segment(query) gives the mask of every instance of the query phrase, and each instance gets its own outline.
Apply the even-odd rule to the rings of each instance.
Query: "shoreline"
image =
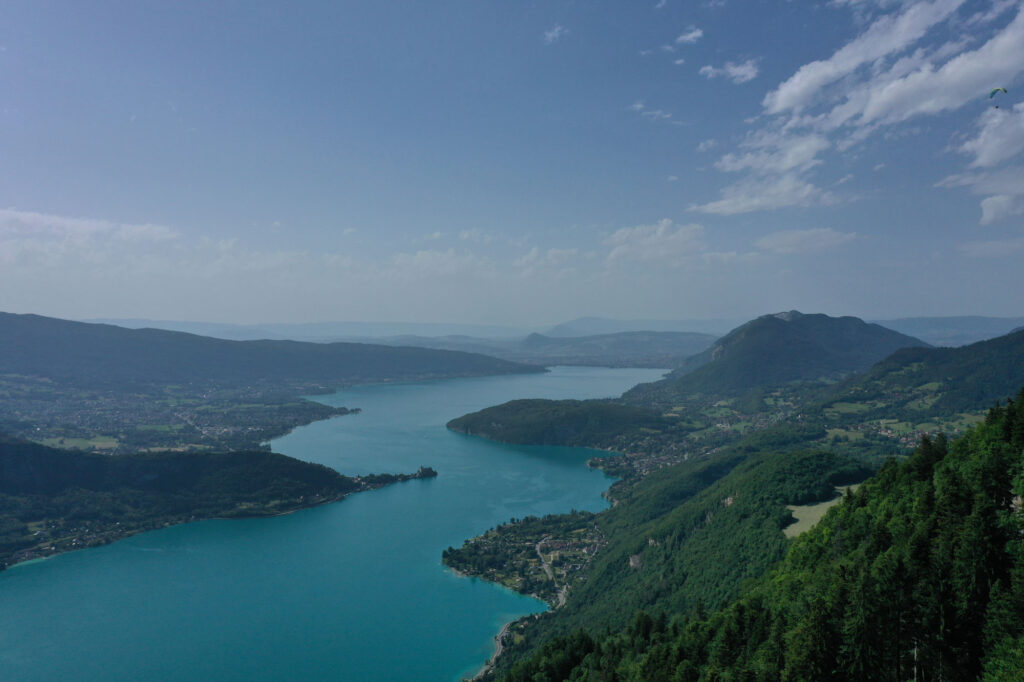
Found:
[[[368,485],[359,489],[301,504],[293,508],[279,511],[253,512],[226,516],[222,515],[182,518],[161,521],[155,519],[152,524],[130,529],[117,526],[100,531],[101,534],[88,539],[69,536],[55,542],[61,543],[70,540],[70,544],[56,547],[52,544],[47,548],[34,547],[20,550],[12,555],[10,563],[0,563],[0,572],[16,567],[47,560],[59,555],[79,550],[107,545],[139,534],[194,522],[207,521],[230,521],[235,520],[269,518],[288,515],[301,511],[339,502],[354,494],[376,490],[387,486],[412,480],[432,478],[436,476],[425,476],[417,474],[385,474],[385,476],[395,476],[394,480]],[[22,558],[17,557],[22,551],[30,554]]]
[[[480,680],[493,669],[496,661],[503,651],[504,647],[504,639],[508,636],[511,626],[521,619],[517,619],[504,624],[502,628],[494,638],[495,646],[494,652],[479,671],[470,679],[473,682]]]

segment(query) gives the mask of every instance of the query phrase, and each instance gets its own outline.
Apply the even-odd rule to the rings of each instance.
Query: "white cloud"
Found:
[[[744,62],[740,63],[727,62],[723,67],[714,67],[710,65],[706,65],[699,70],[699,73],[709,79],[720,77],[728,77],[733,83],[740,84],[748,82],[757,77],[759,73],[759,68],[756,59],[749,59]]]
[[[758,240],[755,245],[761,250],[778,254],[798,254],[813,253],[833,249],[856,239],[856,233],[843,233],[830,228],[815,228],[804,230],[785,230],[772,233]]]
[[[832,145],[824,136],[818,134],[796,135],[774,132],[761,132],[752,136],[740,146],[756,150],[742,154],[725,154],[715,165],[719,170],[730,172],[749,170],[764,174],[791,171],[803,171],[821,163],[817,156]]]
[[[643,117],[654,121],[672,119],[672,113],[659,109],[647,109],[645,103],[641,100],[633,103],[629,108],[632,111],[638,112]]]
[[[673,115],[669,112],[658,109],[656,110],[646,110],[640,113],[642,116],[651,120],[661,120],[670,119]]]
[[[575,258],[578,254],[578,249],[573,248],[569,249],[558,249],[554,248],[543,250],[535,246],[524,255],[515,260],[513,264],[517,267],[526,269],[532,271],[540,267],[558,267],[566,264]]]
[[[558,23],[550,29],[544,32],[543,36],[545,44],[549,45],[555,43],[563,37],[570,31]]]
[[[458,275],[472,272],[478,274],[486,272],[489,268],[489,261],[469,251],[457,251],[453,248],[445,250],[421,250],[414,253],[401,252],[391,255],[390,268],[385,270],[386,274],[391,274],[404,279],[417,279],[421,277]]]
[[[683,58],[676,58],[673,63],[676,65],[681,65],[685,64],[685,59]]]
[[[472,228],[459,231],[459,239],[466,241],[485,244],[490,243],[493,239],[491,235],[484,231],[478,228]]]
[[[667,0],[659,0],[655,6],[654,5],[654,9],[661,9],[665,7],[667,3]]]
[[[846,101],[830,114],[830,125],[835,126],[848,122],[860,126],[899,123],[915,116],[933,114],[957,108],[979,97],[979,83],[987,84],[981,90],[991,83],[1012,82],[1015,76],[1024,71],[1024,7],[1013,21],[976,50],[960,53],[939,66],[935,58],[924,60],[906,74],[895,77],[890,73],[883,74],[849,93]]]
[[[830,204],[836,201],[834,196],[793,173],[786,173],[778,176],[760,177],[752,177],[721,189],[719,200],[697,205],[690,206],[688,210],[717,215],[731,215],[796,206],[803,207],[819,204]]]
[[[982,210],[981,225],[987,225],[1002,220],[1005,218],[1020,215],[1024,215],[1024,197],[1020,196],[1006,195],[993,195],[982,200],[980,204]]]
[[[971,167],[990,167],[998,165],[1024,151],[1024,103],[1018,103],[1011,109],[990,109],[980,117],[978,135],[964,143],[959,149],[962,153],[974,155]]]
[[[678,36],[675,40],[675,44],[694,44],[702,38],[704,34],[703,30],[697,27],[690,26],[686,31]]]
[[[767,111],[774,114],[789,110],[797,110],[812,102],[820,93],[822,88],[851,74],[861,66],[902,50],[922,38],[931,27],[947,18],[963,4],[966,0],[936,0],[930,3],[923,2],[912,5],[903,13],[896,16],[886,15],[878,19],[862,34],[835,52],[829,59],[812,62],[802,66],[793,75],[765,97],[763,104]]]
[[[675,182],[679,180],[678,176],[672,175],[668,175],[666,179],[667,182]]]
[[[697,224],[675,225],[670,219],[663,219],[654,224],[619,229],[603,241],[610,248],[606,259],[609,264],[629,262],[661,262],[676,265],[686,258],[700,253],[705,247],[703,242],[704,230],[702,226]]]
[[[967,20],[967,25],[974,25],[987,23],[993,21],[998,18],[1006,11],[1018,5],[1020,0],[995,0],[990,8],[984,11],[978,12]]]
[[[697,149],[698,152],[705,152],[713,148],[717,145],[717,141],[714,139],[706,139],[698,144]]]
[[[7,209],[0,211],[0,261],[12,268],[23,270],[35,267],[71,267],[72,263],[100,265],[119,271],[136,267],[146,258],[175,248],[181,234],[165,226],[149,224],[128,224],[102,220],[67,217],[35,212]]]
[[[1024,214],[1024,166],[1009,166],[1001,169],[967,173],[949,176],[936,184],[940,187],[967,187],[975,194],[985,197],[981,202],[981,224],[986,225],[999,221],[1005,218]]]
[[[956,109],[970,102],[978,102],[992,84],[1011,84],[1024,70],[1024,3],[1017,0],[1018,11],[1004,25],[987,29],[988,35],[966,35],[945,43],[938,28],[955,19],[965,0],[927,0],[871,1],[841,0],[838,4],[883,13],[867,21],[866,28],[827,59],[805,64],[763,98],[765,124],[740,144],[740,150],[721,156],[715,167],[722,171],[747,173],[746,178],[722,189],[720,200],[694,206],[690,209],[724,215],[775,208],[835,203],[836,197],[817,187],[811,175],[831,147],[842,153],[878,134],[913,133],[905,126],[894,131],[891,127],[917,117]],[[1024,107],[987,111],[980,119],[975,135],[955,148],[973,158],[973,168],[990,168],[1010,161],[1024,151]],[[985,191],[986,186],[1000,183],[994,174],[976,174],[946,178],[944,186],[966,186],[983,197],[982,222],[986,224],[1017,213],[1017,197],[1024,194],[1019,187]],[[1010,9],[999,2],[988,15],[974,17],[974,33],[981,34],[985,24]],[[725,70],[707,66],[702,71],[707,77],[725,75]],[[922,47],[915,45],[928,37],[933,39]]]

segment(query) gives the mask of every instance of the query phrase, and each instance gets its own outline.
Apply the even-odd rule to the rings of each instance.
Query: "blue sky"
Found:
[[[0,30],[0,310],[77,318],[134,317],[240,322],[387,320],[543,325],[585,315],[627,318],[743,318],[787,308],[873,318],[948,314],[1024,315],[1024,4],[1021,0],[635,1],[229,2],[14,2],[5,3]]]

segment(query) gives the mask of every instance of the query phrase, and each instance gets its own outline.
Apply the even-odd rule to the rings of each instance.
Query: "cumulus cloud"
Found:
[[[1024,215],[1024,197],[1003,194],[986,197],[979,203],[982,211],[981,224],[986,225],[999,221],[1012,216]]]
[[[999,169],[965,173],[949,176],[936,184],[940,187],[966,187],[974,194],[985,197],[981,202],[981,225],[987,225],[1016,215],[1024,215],[1024,166],[1010,166]]]
[[[77,263],[102,264],[109,268],[121,270],[138,266],[144,257],[173,249],[180,236],[178,232],[168,227],[151,224],[128,224],[102,220],[60,216],[35,212],[7,209],[0,211],[0,261],[9,267],[22,269],[43,266],[62,267]]]
[[[778,254],[802,254],[819,252],[836,248],[855,239],[857,233],[843,233],[830,228],[815,228],[804,230],[785,230],[772,233],[758,240],[755,245],[760,249],[767,252]]]
[[[821,163],[817,156],[831,146],[827,138],[819,134],[793,135],[773,131],[757,133],[744,142],[741,146],[755,150],[741,154],[725,154],[715,165],[720,170],[731,172],[750,170],[760,173],[770,173],[806,170]]]
[[[720,200],[692,206],[691,210],[723,214],[837,202],[837,197],[819,188],[814,181],[814,169],[826,160],[825,154],[833,149],[844,152],[878,134],[892,135],[909,129],[893,127],[915,118],[954,110],[979,99],[979,92],[991,84],[1012,83],[1024,70],[1024,3],[993,2],[988,10],[965,19],[957,13],[966,6],[966,0],[837,0],[833,4],[864,9],[864,29],[829,57],[802,65],[763,98],[763,116],[749,120],[762,126],[714,165],[721,171],[747,175],[720,191]],[[1024,151],[1024,104],[1010,108],[985,110],[972,137],[953,148],[970,157],[973,169],[991,169],[1012,161]],[[966,186],[982,197],[982,223],[987,224],[1018,213],[1022,188],[984,189],[993,184],[1004,185],[994,173],[975,173],[945,179],[945,186]],[[948,40],[940,29],[952,21],[971,24],[976,34]],[[725,70],[707,66],[701,72],[710,77],[727,75]],[[1016,12],[1001,25],[993,22],[1016,6]]]
[[[512,265],[521,269],[524,276],[529,276],[533,275],[542,268],[553,269],[563,268],[576,258],[579,252],[576,248],[566,249],[551,248],[543,250],[535,246],[525,254],[514,261]]]
[[[493,239],[491,235],[484,231],[478,228],[473,228],[471,229],[464,229],[459,232],[459,239],[466,241],[485,244],[490,243]]]
[[[549,45],[555,43],[570,32],[566,28],[559,24],[557,24],[551,28],[545,31],[543,35],[544,42]]]
[[[630,262],[660,262],[672,265],[678,264],[687,257],[698,254],[704,250],[704,228],[699,224],[676,225],[670,219],[663,219],[654,224],[619,229],[603,241],[610,248],[606,259],[609,264],[616,264]]]
[[[932,64],[928,64],[904,76],[891,81],[869,86],[860,98],[857,123],[862,125],[878,121],[884,123],[902,122],[916,115],[931,114],[960,107],[965,103],[977,98],[979,83],[1009,82],[1024,69],[1024,7],[1013,21],[1005,28],[976,50],[960,53],[937,68]]]
[[[741,63],[728,62],[722,67],[716,67],[709,65],[702,67],[699,71],[699,73],[709,79],[724,77],[730,79],[733,83],[740,84],[748,82],[757,77],[759,73],[759,68],[756,59],[749,59]]]
[[[752,177],[726,187],[720,191],[720,199],[703,204],[692,205],[688,210],[717,215],[731,215],[790,207],[805,207],[813,205],[834,203],[836,199],[833,195],[793,173],[786,173],[775,177]]]
[[[1012,158],[1024,150],[1024,103],[1018,103],[1011,109],[989,109],[979,120],[979,133],[960,147],[961,152],[974,156],[971,167],[990,167],[998,165]]]
[[[704,34],[703,30],[695,26],[691,26],[674,40],[676,44],[694,44],[702,38]]]
[[[763,103],[768,113],[776,114],[788,110],[799,109],[810,103],[819,95],[822,88],[843,78],[864,65],[896,52],[900,52],[923,37],[932,26],[946,19],[963,4],[966,0],[935,0],[935,2],[914,4],[901,14],[895,16],[886,15],[878,19],[860,36],[843,46],[828,59],[811,62],[799,68],[792,76],[766,95]]]

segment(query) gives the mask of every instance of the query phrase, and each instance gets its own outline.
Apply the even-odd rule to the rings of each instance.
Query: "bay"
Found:
[[[328,465],[343,473],[410,472],[428,465],[440,472],[436,479],[415,480],[352,496],[342,502],[267,519],[197,522],[146,533],[106,546],[69,553],[0,573],[0,680],[274,680],[297,679],[390,680],[454,680],[473,674],[493,652],[493,637],[505,622],[546,608],[543,603],[485,582],[456,576],[440,564],[441,551],[512,517],[605,507],[601,494],[612,481],[584,464],[594,452],[564,448],[508,446],[448,432],[443,426],[449,419],[483,407],[522,397],[583,398],[615,396],[637,383],[659,378],[659,370],[573,368],[540,374],[356,387],[316,399],[330,404],[361,408],[363,412],[309,425],[271,443],[275,451]]]

